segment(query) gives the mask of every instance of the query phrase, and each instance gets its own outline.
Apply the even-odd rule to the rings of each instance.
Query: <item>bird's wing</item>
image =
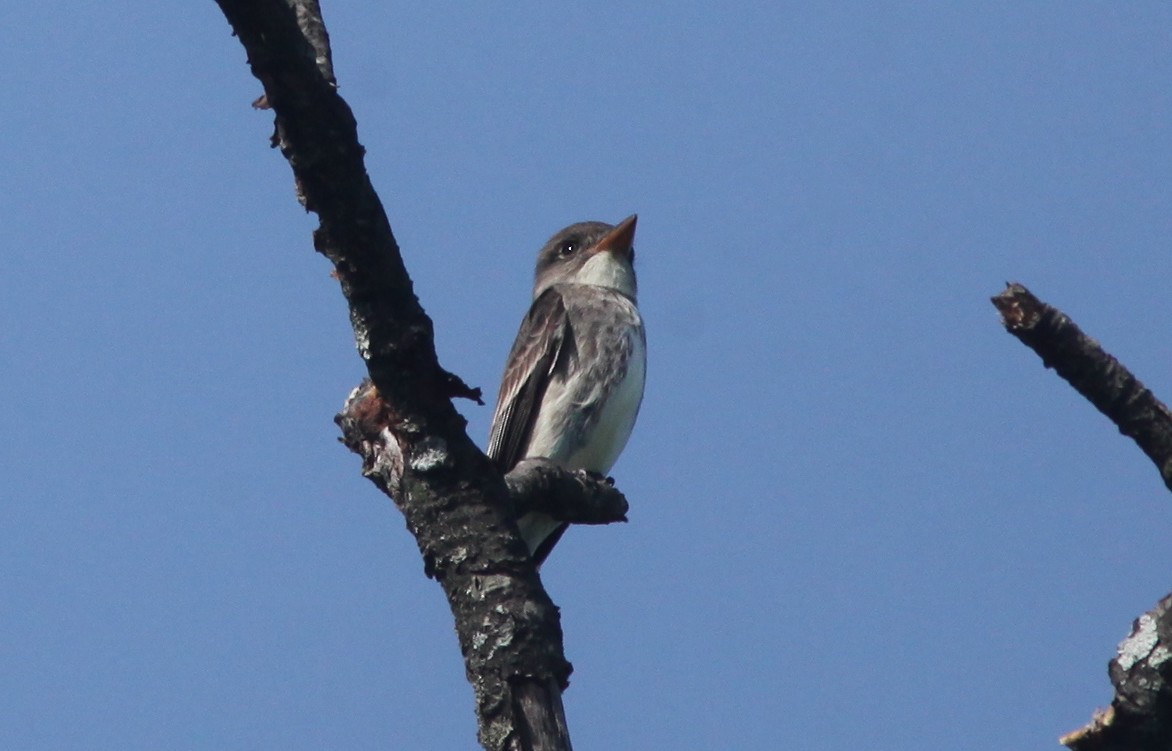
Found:
[[[556,288],[549,288],[534,301],[520,328],[506,364],[492,425],[487,453],[504,473],[510,470],[521,458],[529,439],[540,404],[553,374],[565,363],[573,346],[573,339],[562,295]]]

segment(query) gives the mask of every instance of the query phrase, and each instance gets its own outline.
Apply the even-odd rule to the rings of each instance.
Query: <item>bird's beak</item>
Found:
[[[620,255],[630,262],[637,219],[637,215],[633,214],[625,219],[606,235],[589,251],[590,255],[601,252],[608,251]]]

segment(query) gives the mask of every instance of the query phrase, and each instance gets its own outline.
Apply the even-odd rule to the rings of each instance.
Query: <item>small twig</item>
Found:
[[[526,512],[539,511],[558,521],[576,524],[596,525],[627,521],[626,516],[629,507],[625,497],[607,478],[583,471],[569,472],[550,460],[541,458],[522,459],[505,477],[517,516]]]

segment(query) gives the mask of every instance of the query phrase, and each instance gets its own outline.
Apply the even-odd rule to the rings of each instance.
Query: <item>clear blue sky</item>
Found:
[[[651,355],[647,395],[634,437],[613,473],[633,504],[628,525],[571,530],[544,570],[576,671],[565,702],[578,749],[926,749],[1049,748],[1111,699],[1105,666],[1133,619],[1171,589],[1172,500],[1145,457],[1001,328],[987,298],[1014,279],[1065,310],[1165,398],[1172,398],[1172,56],[1172,7],[1165,2],[512,4],[324,3],[340,81],[422,302],[434,320],[443,365],[491,393],[528,298],[533,254],[551,233],[571,221],[639,215],[639,273]],[[8,2],[0,12],[4,137],[0,143],[0,377],[0,747],[11,749],[475,749],[473,705],[446,604],[391,503],[359,476],[359,461],[336,443],[332,417],[362,375],[341,295],[309,238],[314,222],[295,203],[288,165],[267,146],[272,116],[249,109],[260,90],[215,3],[114,2],[71,6]],[[492,408],[462,404],[472,435],[483,444]]]

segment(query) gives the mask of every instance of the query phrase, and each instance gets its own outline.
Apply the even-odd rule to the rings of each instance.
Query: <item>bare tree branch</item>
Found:
[[[1052,368],[1139,445],[1159,469],[1167,487],[1172,490],[1172,412],[1138,381],[1126,368],[1077,327],[1067,315],[1039,300],[1021,284],[1009,284],[1005,291],[991,299],[1001,313],[1005,328],[1039,355],[1047,368]],[[1077,751],[1168,751],[1172,746],[1172,594],[1134,622],[1131,635],[1119,645],[1117,656],[1109,663],[1109,675],[1116,691],[1110,708],[1097,713],[1088,725],[1059,739],[1064,745]]]
[[[1054,368],[1056,372],[1117,425],[1121,433],[1133,439],[1157,467],[1167,487],[1172,491],[1172,412],[1120,363],[1080,330],[1068,316],[1038,299],[1022,285],[1014,283],[991,300],[1000,312],[1006,330],[1040,355],[1046,368]]]
[[[252,71],[264,88],[263,104],[275,111],[275,144],[292,166],[299,200],[320,219],[313,246],[331,261],[349,306],[356,342],[373,384],[357,388],[339,417],[348,445],[363,457],[363,474],[393,498],[418,544],[427,574],[440,582],[454,614],[468,679],[474,686],[482,746],[490,750],[570,749],[560,694],[572,669],[564,657],[558,611],[546,594],[513,522],[509,490],[499,473],[465,433],[465,422],[451,403],[453,396],[479,400],[480,393],[440,366],[435,351],[432,324],[416,298],[388,220],[366,173],[353,113],[336,91],[327,36],[315,0],[216,0],[246,50]],[[595,487],[599,497],[610,497],[611,511],[617,508],[612,491]],[[574,477],[546,478],[545,483],[573,484]]]

